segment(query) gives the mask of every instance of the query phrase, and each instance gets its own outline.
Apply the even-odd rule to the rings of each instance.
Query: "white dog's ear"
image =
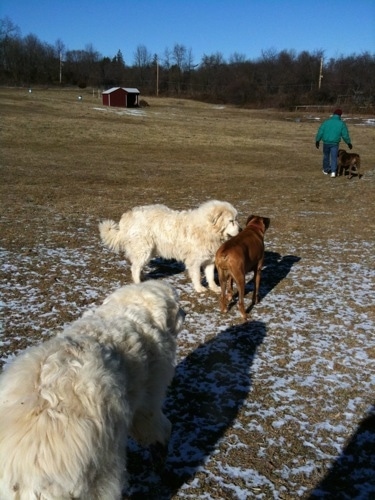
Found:
[[[170,296],[166,299],[163,307],[155,308],[151,309],[151,314],[153,322],[161,331],[168,332],[175,335],[180,331],[183,325],[185,318],[186,314],[180,307],[178,301],[175,297]]]
[[[175,323],[175,332],[178,333],[182,328],[185,321],[186,314],[184,310],[180,307],[178,311]]]
[[[217,225],[218,221],[222,218],[223,214],[223,211],[220,211],[213,214],[212,213],[211,221],[213,226]]]
[[[161,308],[157,311],[152,311],[151,314],[153,322],[158,329],[165,332],[176,333],[179,331],[182,326],[183,320],[181,317],[178,305],[174,302],[168,302],[165,307],[166,308]]]

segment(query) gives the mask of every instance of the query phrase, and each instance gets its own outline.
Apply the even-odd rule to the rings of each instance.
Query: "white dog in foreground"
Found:
[[[235,208],[227,202],[212,200],[201,205],[196,209],[181,211],[175,211],[163,205],[151,205],[136,207],[123,214],[119,224],[111,220],[105,220],[99,224],[100,235],[103,242],[107,247],[116,252],[123,251],[130,262],[133,281],[138,284],[141,280],[141,273],[143,268],[152,258],[157,256],[167,259],[174,259],[184,263],[196,291],[201,292],[206,291],[201,282],[200,271],[203,267],[210,290],[220,291],[214,280],[214,260],[216,252],[220,245],[229,238],[238,234],[240,229],[236,220],[237,212]]]
[[[0,377],[0,496],[1,500],[59,499],[112,500],[121,498],[121,492],[126,483],[126,447],[128,434],[144,445],[156,442],[167,443],[172,426],[161,410],[167,387],[174,374],[177,332],[182,328],[184,313],[179,307],[174,289],[163,282],[152,280],[142,284],[122,287],[109,296],[97,309],[88,312],[55,337],[37,346],[29,348],[8,365]]]

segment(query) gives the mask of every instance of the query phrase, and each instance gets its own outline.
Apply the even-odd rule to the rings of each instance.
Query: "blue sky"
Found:
[[[162,60],[166,48],[172,50],[175,44],[183,45],[192,52],[194,64],[199,64],[203,55],[221,53],[226,61],[235,53],[242,55],[251,60],[259,59],[264,51],[294,50],[297,54],[304,50],[312,53],[323,49],[325,58],[336,58],[366,52],[375,53],[375,0],[367,0],[246,0],[99,0],[0,0],[0,19],[7,17],[20,28],[22,37],[32,33],[42,41],[54,45],[59,38],[68,50],[81,50],[90,45],[103,56],[113,57],[120,49],[127,65],[133,64],[135,51],[142,44],[152,55],[157,54]]]

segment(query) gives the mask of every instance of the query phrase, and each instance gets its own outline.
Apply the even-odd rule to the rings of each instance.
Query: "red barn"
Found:
[[[102,101],[103,105],[109,106],[130,108],[134,107],[138,107],[139,103],[139,95],[140,93],[138,89],[134,88],[114,87],[108,90],[107,90],[102,93]]]

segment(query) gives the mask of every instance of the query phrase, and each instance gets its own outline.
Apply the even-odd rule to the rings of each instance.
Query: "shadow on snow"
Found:
[[[366,499],[375,498],[375,404],[371,409],[367,417],[363,419],[355,433],[343,451],[333,464],[325,477],[322,481],[313,491],[310,495],[309,499]]]
[[[282,256],[276,252],[265,251],[265,256],[263,270],[262,270],[259,294],[261,301],[281,282],[285,279],[291,270],[294,264],[298,263],[300,261],[300,257],[289,255]],[[254,290],[254,281],[252,276],[246,284],[245,289],[245,296]],[[237,302],[238,297],[236,289],[234,298],[229,305],[230,310]],[[251,311],[252,307],[250,304],[246,310],[247,314]]]
[[[263,298],[275,288],[289,273],[294,264],[300,261],[300,257],[289,255],[282,256],[276,252],[265,251],[265,256],[260,288],[260,297]],[[184,263],[171,259],[158,258],[150,260],[148,272],[145,269],[145,279],[158,279],[184,272],[185,268]],[[245,290],[246,294],[253,290],[253,279],[251,278],[246,285]],[[205,278],[203,278],[203,282],[206,286]]]
[[[173,428],[163,472],[159,475],[153,466],[150,453],[131,441],[128,458],[128,470],[130,474],[130,499],[167,500],[185,483],[191,479],[207,461],[225,433],[233,424],[251,388],[251,367],[259,346],[263,343],[266,333],[266,328],[263,322],[255,321],[228,328],[206,343],[201,345],[178,364],[172,384],[169,390],[165,406],[165,412],[171,420]]]

